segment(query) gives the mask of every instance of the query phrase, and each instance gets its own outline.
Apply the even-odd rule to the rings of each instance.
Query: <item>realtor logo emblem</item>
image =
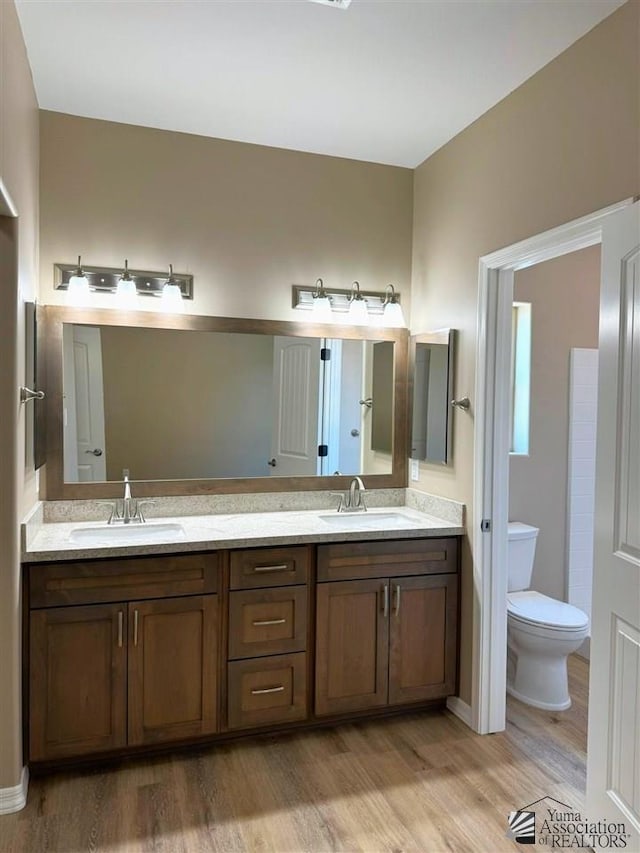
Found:
[[[529,811],[519,810],[509,812],[507,837],[511,838],[520,844],[535,844],[535,812]]]

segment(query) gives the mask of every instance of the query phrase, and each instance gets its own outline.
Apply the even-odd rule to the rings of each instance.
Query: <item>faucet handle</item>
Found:
[[[107,524],[111,524],[114,519],[118,517],[118,505],[117,500],[112,501],[100,500],[95,503],[100,506],[109,506],[110,510],[109,520],[108,518]]]
[[[338,502],[337,512],[341,512],[344,511],[345,505],[345,494],[341,492],[330,492],[331,496],[339,498],[339,504]]]
[[[146,518],[143,511],[142,507],[145,505],[155,505],[158,501],[151,499],[144,499],[142,500],[138,500],[136,506],[138,517],[142,523],[146,523]]]

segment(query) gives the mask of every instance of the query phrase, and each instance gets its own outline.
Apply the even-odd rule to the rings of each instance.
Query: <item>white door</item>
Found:
[[[271,476],[317,475],[318,471],[320,362],[321,339],[313,339],[289,337],[274,337],[274,369],[273,373],[274,395],[272,441],[272,455],[269,462]]]
[[[71,478],[75,472],[74,482],[97,482],[106,480],[105,426],[104,413],[102,355],[100,328],[76,325],[72,327],[65,326],[65,331],[72,329],[72,335],[66,334],[64,363],[65,405],[65,456],[71,456],[70,463],[65,465],[65,473]],[[74,461],[76,468],[73,473]]]
[[[615,214],[603,224],[598,425],[596,476],[595,536],[587,776],[587,812],[588,818],[626,824],[627,850],[640,850],[640,206],[639,202]]]

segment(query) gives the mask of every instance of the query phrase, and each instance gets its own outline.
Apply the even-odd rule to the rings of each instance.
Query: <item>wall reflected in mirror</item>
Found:
[[[450,464],[452,456],[452,418],[451,401],[453,397],[453,368],[454,330],[445,329],[412,337],[413,387],[411,445],[411,458],[435,464]]]
[[[63,324],[63,455],[65,482],[78,483],[121,480],[123,468],[130,469],[132,480],[157,480],[371,474],[392,473],[393,388],[380,364],[393,366],[393,342],[384,342],[385,353],[377,349],[381,342],[99,325]]]

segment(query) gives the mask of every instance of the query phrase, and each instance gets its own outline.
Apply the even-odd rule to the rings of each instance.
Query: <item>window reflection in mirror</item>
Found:
[[[451,400],[453,396],[453,349],[454,331],[447,329],[412,337],[413,357],[413,402],[411,444],[411,458],[437,464],[447,464],[451,461],[452,445],[452,434]]]
[[[70,483],[120,480],[126,467],[134,480],[161,480],[385,473],[392,472],[393,386],[377,368],[376,342],[371,341],[113,326],[63,325],[63,410],[64,481]],[[388,363],[393,370],[393,342],[386,342]],[[388,436],[388,441],[381,445],[378,436]],[[373,400],[372,409],[360,401]]]

